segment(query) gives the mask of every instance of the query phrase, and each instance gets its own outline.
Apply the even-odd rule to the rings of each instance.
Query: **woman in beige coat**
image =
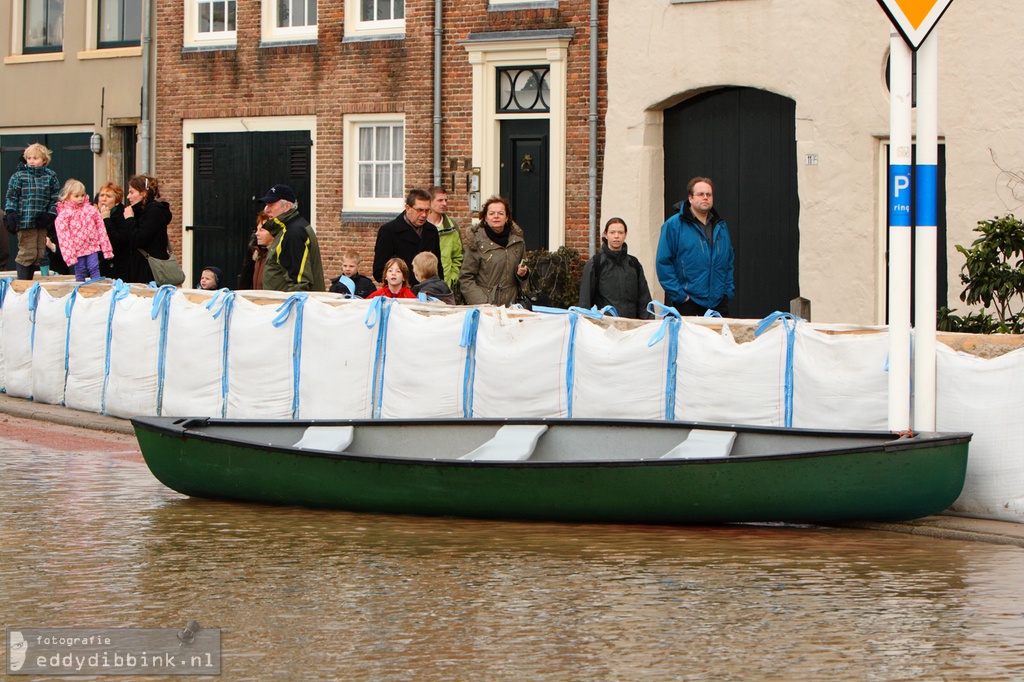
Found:
[[[508,202],[504,197],[492,196],[483,204],[483,221],[469,232],[467,249],[459,278],[460,289],[466,304],[474,305],[487,304],[508,306],[516,302],[520,288],[527,278],[529,268],[522,262],[525,254],[525,243],[522,230],[512,221]]]

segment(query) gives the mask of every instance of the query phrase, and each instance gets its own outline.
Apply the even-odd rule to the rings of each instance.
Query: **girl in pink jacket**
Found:
[[[84,184],[76,179],[68,179],[60,193],[55,224],[58,241],[63,258],[69,266],[74,265],[76,281],[83,282],[89,279],[99,279],[99,251],[108,260],[113,258],[113,251],[99,210],[90,203]]]

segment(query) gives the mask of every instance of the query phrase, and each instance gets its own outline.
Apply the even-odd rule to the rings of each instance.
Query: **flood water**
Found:
[[[509,523],[356,514],[193,500],[166,489],[150,475],[130,439],[105,444],[71,435],[72,450],[51,443],[0,439],[0,601],[5,627],[181,627],[187,620],[222,629],[223,680],[906,680],[1020,680],[1024,671],[1024,548],[864,530],[782,526],[668,527]]]

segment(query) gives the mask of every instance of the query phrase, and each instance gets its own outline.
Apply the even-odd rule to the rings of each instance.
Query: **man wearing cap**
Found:
[[[278,184],[271,188],[266,195],[259,200],[265,204],[264,210],[270,217],[262,226],[273,235],[273,242],[269,245],[263,276],[263,289],[291,292],[308,291],[326,291],[319,247],[313,227],[298,212],[296,195],[288,185]]]
[[[734,256],[727,226],[713,207],[713,183],[708,177],[695,177],[687,185],[688,199],[682,203],[678,214],[672,216],[663,224],[657,250],[656,265],[657,276],[667,296],[667,303],[678,310],[683,316],[702,316],[709,309],[715,310],[724,317],[729,316],[729,301],[735,294],[733,274]]]
[[[406,198],[406,209],[393,220],[382,225],[378,231],[374,250],[373,273],[374,279],[383,283],[385,264],[392,258],[397,257],[406,262],[410,273],[410,288],[418,283],[413,275],[412,260],[419,252],[428,251],[438,257],[438,263],[442,263],[438,230],[426,222],[431,206],[431,198],[429,193],[422,189],[411,189]]]

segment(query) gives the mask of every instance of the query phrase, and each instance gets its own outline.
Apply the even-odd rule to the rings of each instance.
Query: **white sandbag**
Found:
[[[481,313],[476,345],[473,391],[473,417],[566,417],[568,413],[568,393],[566,373],[570,327],[569,316],[510,311],[505,308],[483,307]]]
[[[862,430],[888,430],[888,376],[886,366],[889,349],[889,334],[882,332],[848,333],[830,334],[805,324],[799,324],[795,331],[793,362],[794,373],[793,426],[799,428]]]
[[[302,340],[299,414],[301,418],[332,418],[359,419],[372,417],[372,395],[378,326],[368,327],[365,322],[371,301],[353,300],[334,305],[310,298],[305,307]],[[424,362],[413,366],[418,369]]]
[[[32,395],[34,401],[52,404],[63,404],[66,373],[65,364],[68,324],[69,320],[67,310],[71,297],[70,293],[60,298],[55,298],[42,286],[36,305],[36,331],[32,353]]]
[[[380,418],[455,418],[463,416],[463,402],[467,349],[460,346],[466,310],[451,308],[438,304],[433,312],[426,312],[426,306],[391,302],[386,334],[386,343],[380,391],[381,399],[379,414]]]
[[[720,332],[685,320],[681,323],[677,364],[675,415],[676,420],[779,426],[785,426],[785,372],[787,347],[785,330],[779,324],[748,343],[737,344],[727,326]]]
[[[227,418],[292,418],[295,380],[293,345],[298,304],[290,298],[279,306],[274,304],[262,305],[237,297],[234,304],[229,333]],[[283,313],[287,314],[281,326],[274,326],[274,320]]]
[[[228,312],[238,298],[232,295],[228,304],[223,293],[218,295],[211,309],[207,307],[208,300],[198,304],[180,292],[171,299],[167,333],[164,377],[160,413],[165,416],[192,416],[221,417],[224,401],[222,378],[223,374],[225,328]]]
[[[81,290],[75,296],[70,323],[70,339],[68,347],[68,373],[65,388],[65,405],[71,408],[99,413],[102,408],[106,357],[108,317],[110,313],[110,304],[113,297],[113,289],[109,289],[98,296],[86,296]]]
[[[20,293],[10,289],[4,301],[4,336],[5,390],[7,394],[15,397],[28,398],[32,397],[32,339],[34,312],[30,310],[30,304],[35,295],[32,286]]]
[[[0,392],[4,392],[6,382],[5,353],[5,344],[3,340],[4,318],[4,312],[3,307],[6,296],[11,291],[10,284],[12,280],[9,278],[0,278]]]
[[[111,318],[111,331],[108,363],[109,369],[104,396],[104,413],[125,418],[136,416],[154,416],[157,412],[158,367],[161,348],[161,326],[166,310],[161,309],[157,317],[153,318],[155,301],[160,301],[165,292],[157,292],[154,297],[131,294],[114,302],[114,312]]]
[[[974,434],[970,444],[966,479],[963,492],[950,509],[961,514],[1024,524],[1024,421],[1020,417],[1021,407],[1024,403],[1024,350],[1017,350],[992,359],[984,359],[956,352],[939,342],[936,347],[936,430],[941,431],[970,431]]]
[[[648,344],[665,322],[653,322],[625,331],[580,317],[577,322],[574,349],[573,417],[610,418],[657,420],[665,418],[666,402],[666,382],[670,349],[673,341],[667,334],[653,345]]]

